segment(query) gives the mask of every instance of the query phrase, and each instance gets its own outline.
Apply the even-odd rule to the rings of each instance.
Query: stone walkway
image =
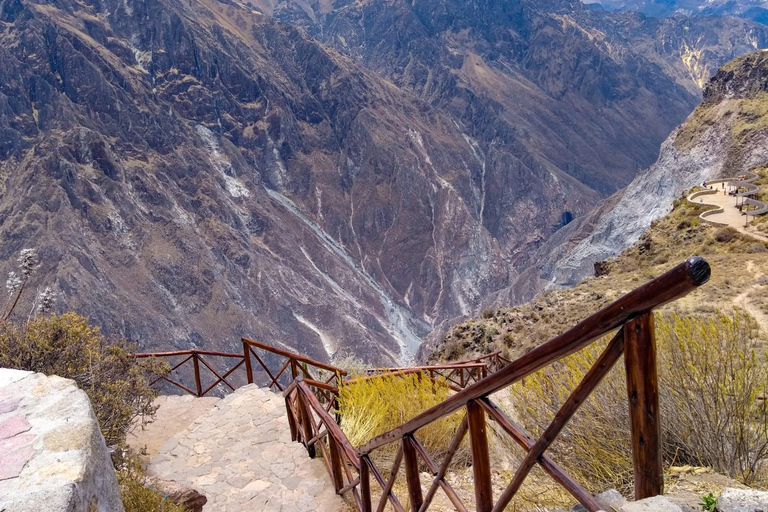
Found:
[[[728,225],[743,234],[763,242],[768,242],[768,237],[754,231],[754,228],[745,225],[746,216],[741,213],[736,206],[737,204],[737,198],[732,196],[724,195],[722,189],[716,188],[717,193],[704,195],[692,199],[688,199],[691,203],[723,207],[723,212],[718,213],[707,216],[705,220],[711,221]],[[751,221],[753,217],[748,218]]]
[[[148,474],[192,486],[209,497],[203,510],[219,512],[258,511],[335,512],[352,510],[342,498],[336,495],[322,459],[310,459],[305,448],[300,444],[291,442],[284,401],[281,396],[250,384],[214,403],[209,411],[193,420],[188,427],[172,435],[151,459],[147,470]],[[168,407],[169,398],[165,398],[166,413],[162,403],[157,415],[161,422],[167,421],[167,414],[178,415],[179,406]],[[198,399],[177,397],[193,410]],[[131,444],[142,447],[142,433],[138,432]],[[200,402],[201,408],[209,407],[210,403]]]

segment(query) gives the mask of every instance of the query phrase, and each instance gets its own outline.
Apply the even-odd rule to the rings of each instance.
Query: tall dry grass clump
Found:
[[[673,314],[657,314],[656,321],[664,459],[667,464],[680,463],[708,466],[748,484],[755,482],[768,455],[768,421],[764,401],[760,399],[768,387],[768,367],[765,354],[758,350],[756,324],[748,314],[737,310],[730,314],[719,312],[709,318],[683,317]],[[629,420],[626,390],[626,377],[623,365],[620,361],[581,408],[551,448],[552,455],[594,493],[612,486],[628,494],[633,486]],[[571,391],[580,381],[607,344],[603,340],[538,372],[512,388],[513,400],[512,414],[532,433],[541,434]]]
[[[408,374],[384,375],[352,379],[339,389],[339,411],[342,429],[354,447],[360,446],[374,437],[394,428],[411,419],[425,410],[447,399],[451,391],[446,381],[441,378],[433,381],[426,376],[418,374]],[[462,416],[457,413],[430,424],[416,432],[416,437],[435,460],[442,460],[460,424]],[[399,444],[395,443],[373,453],[374,460],[386,467],[390,467]],[[466,455],[458,454],[454,460],[466,460]]]

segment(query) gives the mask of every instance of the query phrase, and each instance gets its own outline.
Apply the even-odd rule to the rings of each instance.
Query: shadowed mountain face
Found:
[[[49,2],[0,0],[0,259],[9,271],[20,248],[37,247],[43,263],[32,285],[52,285],[58,293],[57,310],[75,309],[111,333],[137,339],[145,348],[200,347],[235,350],[242,334],[301,350],[322,359],[345,347],[375,362],[389,362],[415,352],[421,338],[441,321],[473,312],[486,295],[509,284],[530,262],[529,254],[572,218],[584,216],[600,199],[631,180],[636,170],[655,160],[659,143],[698,101],[697,80],[732,55],[766,43],[766,30],[739,20],[649,21],[637,15],[594,13],[575,2],[382,2],[256,5],[200,0]]]

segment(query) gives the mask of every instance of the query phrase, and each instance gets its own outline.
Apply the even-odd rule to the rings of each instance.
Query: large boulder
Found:
[[[25,371],[0,369],[0,452],[2,456],[0,467],[0,510],[8,512],[124,512],[114,468],[88,397],[72,380]]]
[[[717,503],[717,512],[768,512],[768,492],[749,489],[726,488],[721,495]]]

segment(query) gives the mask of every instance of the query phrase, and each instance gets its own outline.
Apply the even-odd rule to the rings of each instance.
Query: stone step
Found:
[[[336,494],[321,458],[310,459],[303,445],[292,442],[282,396],[250,384],[223,398],[201,403],[199,398],[187,397],[184,402],[166,398],[160,405],[157,417],[160,428],[176,429],[150,459],[147,471],[150,475],[179,482],[197,489],[209,498],[204,510],[220,512],[258,511],[335,512],[352,510],[348,503]],[[136,432],[133,446],[142,446],[142,432]],[[187,425],[174,424],[174,418]],[[190,420],[199,410],[208,408]]]

